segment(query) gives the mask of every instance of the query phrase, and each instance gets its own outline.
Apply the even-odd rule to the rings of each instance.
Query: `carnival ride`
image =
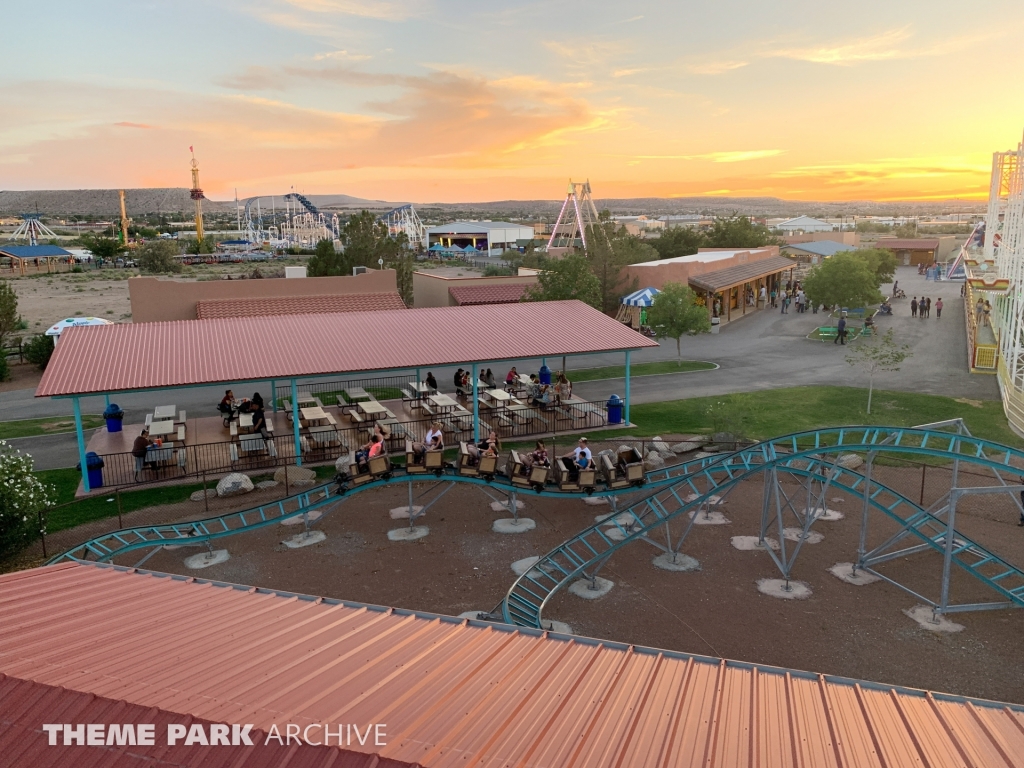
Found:
[[[32,246],[38,245],[40,239],[56,239],[57,235],[49,227],[42,223],[40,213],[26,213],[21,215],[22,220],[11,236],[12,241],[17,241],[23,238],[28,240],[28,244]]]
[[[494,468],[494,473],[463,474],[459,466],[443,465],[427,473],[386,462],[359,481],[342,474],[335,481],[269,504],[193,522],[129,528],[98,536],[50,560],[110,560],[133,551],[150,549],[139,565],[162,547],[201,544],[301,516],[308,532],[312,510],[330,511],[358,492],[393,484],[409,484],[409,509],[413,509],[413,483],[434,479],[430,490],[447,486],[409,519],[409,526],[458,482],[500,492],[508,498],[507,507],[518,520],[516,496],[524,492],[553,497],[607,496],[613,510],[606,520],[582,530],[543,557],[516,580],[491,617],[518,626],[541,627],[543,609],[557,592],[579,578],[593,582],[615,551],[640,540],[676,558],[697,520],[746,480],[763,479],[763,496],[758,539],[788,584],[803,544],[815,522],[825,517],[829,491],[844,491],[862,499],[859,542],[852,569],[876,575],[930,605],[936,614],[1024,606],[1024,571],[956,530],[957,505],[974,494],[1007,494],[1021,511],[1018,482],[1024,451],[971,436],[960,420],[911,428],[858,426],[829,428],[787,435],[724,454],[712,454],[645,473],[640,485],[624,484],[607,475],[607,482],[569,491],[553,485],[533,483],[530,489]],[[952,485],[936,502],[925,508],[872,477],[876,457],[913,455],[950,464]],[[939,553],[938,596],[930,599],[880,569],[885,563],[928,552]],[[951,572],[953,564],[998,595],[994,602],[951,603]],[[967,486],[957,480],[967,466],[992,474],[992,484]],[[889,535],[881,544],[867,548],[872,519],[887,519]],[[796,521],[797,542],[788,552],[784,532],[789,521]],[[851,454],[863,460],[862,472],[849,467]],[[629,494],[640,494],[620,510],[617,499]],[[787,492],[781,479],[799,483],[799,492]],[[773,532],[780,550],[764,546]]]
[[[590,182],[574,183],[570,179],[566,196],[548,242],[548,250],[555,248],[574,248],[578,240],[584,249],[588,248],[587,240],[592,232],[604,232],[600,228],[600,219],[592,197]]]
[[[190,191],[190,197],[194,202],[197,241],[202,242],[204,237],[204,226],[202,206],[202,201],[205,197],[199,181],[199,169],[194,152],[194,148],[190,145],[190,152],[192,156],[191,164],[192,184]]]
[[[407,204],[394,209],[384,214],[380,218],[387,226],[391,237],[396,238],[403,233],[407,236],[408,247],[416,251],[423,251],[427,249],[427,234],[426,227],[421,220],[412,204]]]

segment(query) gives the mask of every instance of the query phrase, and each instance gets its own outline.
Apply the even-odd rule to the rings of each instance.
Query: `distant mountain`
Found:
[[[118,190],[114,189],[74,190],[0,191],[0,213],[15,214],[37,212],[50,215],[88,215],[110,217],[119,216],[120,208]],[[144,188],[140,189],[125,189],[127,215],[188,213],[194,209],[188,188]],[[234,202],[204,200],[204,211],[219,212],[234,210]]]

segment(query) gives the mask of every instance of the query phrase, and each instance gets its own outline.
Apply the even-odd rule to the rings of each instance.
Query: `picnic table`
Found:
[[[149,430],[151,436],[158,437],[171,434],[176,431],[175,424],[172,418],[159,421],[155,421],[150,425]]]
[[[300,408],[301,419],[310,424],[317,423],[327,420],[327,414],[321,407],[317,406]]]
[[[320,403],[318,399],[310,395],[299,395],[296,400],[297,407],[301,409],[303,408],[320,407]]]
[[[351,387],[343,390],[343,393],[349,402],[360,402],[369,401],[375,399],[366,390],[360,387]]]
[[[422,397],[428,396],[435,390],[427,384],[423,382],[411,382],[410,386],[415,393]]]
[[[155,408],[153,413],[154,421],[173,420],[176,413],[176,405],[166,405],[164,406],[160,406]]]
[[[371,419],[375,420],[387,414],[388,410],[384,405],[373,399],[359,402],[357,406],[361,412]]]
[[[512,397],[512,395],[503,389],[493,389],[483,393],[488,397],[495,401],[496,405],[499,406],[505,405]]]
[[[431,403],[439,409],[450,410],[458,407],[459,403],[448,395],[439,393],[430,397],[429,399]]]

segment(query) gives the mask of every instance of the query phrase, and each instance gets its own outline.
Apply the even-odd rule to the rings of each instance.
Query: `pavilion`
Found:
[[[80,398],[115,394],[222,385],[240,381],[266,380],[276,393],[278,379],[290,382],[292,418],[297,464],[301,465],[298,382],[336,374],[379,373],[415,370],[419,382],[421,368],[451,365],[471,365],[473,385],[473,435],[479,439],[479,365],[528,359],[624,352],[625,361],[624,419],[629,424],[631,351],[658,346],[654,342],[582,302],[576,300],[495,305],[436,307],[384,313],[375,311],[224,318],[69,328],[64,334],[38,386],[35,396],[72,399],[81,467],[87,467]],[[83,491],[90,492],[87,472],[83,472]],[[261,339],[259,349],[241,340]]]

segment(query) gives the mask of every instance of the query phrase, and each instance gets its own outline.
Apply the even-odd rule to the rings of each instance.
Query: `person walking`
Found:
[[[936,301],[935,305],[937,313],[937,319],[941,319],[941,314],[943,307],[943,302],[940,296]]]
[[[990,326],[991,305],[989,301],[985,299],[983,307],[983,324],[986,326]]]
[[[983,299],[979,297],[976,304],[975,308],[976,322],[976,326],[980,326],[982,322],[983,316],[984,307],[984,303]]]
[[[781,309],[780,313],[786,313],[787,291],[784,289],[780,291],[779,301],[781,305]]]
[[[840,343],[844,346],[847,333],[847,322],[845,316],[841,316],[839,320],[837,330],[837,335],[833,344]]]
[[[777,308],[777,292],[774,286],[770,292],[770,304],[771,308]]]
[[[766,304],[767,293],[766,289],[764,285],[761,285],[759,292],[759,302],[762,308],[764,308]]]
[[[898,291],[898,280],[896,280],[893,285],[892,292],[892,296],[894,299],[897,295]]]
[[[930,298],[930,297],[926,299],[926,317],[930,318],[930,313],[932,302]]]
[[[917,317],[918,311],[918,303],[916,295],[912,300],[911,305],[911,309],[912,317]]]

